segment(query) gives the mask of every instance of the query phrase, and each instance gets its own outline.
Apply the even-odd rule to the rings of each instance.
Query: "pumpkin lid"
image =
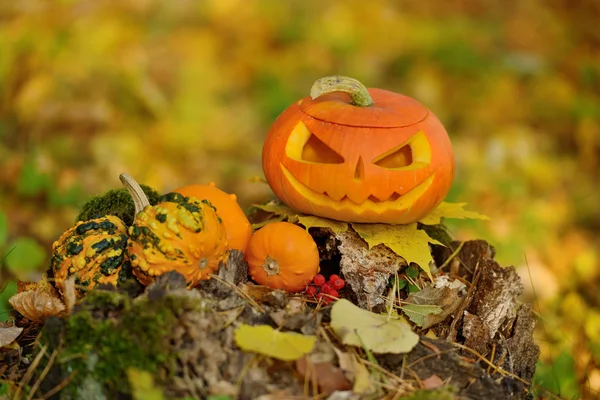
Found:
[[[351,98],[347,93],[337,92],[325,94],[314,99],[307,97],[301,100],[300,109],[306,114],[316,119],[335,124],[358,127],[387,128],[406,127],[419,123],[427,117],[429,112],[427,108],[415,100],[407,96],[382,89],[368,89],[374,104],[367,107],[362,107],[351,104]]]

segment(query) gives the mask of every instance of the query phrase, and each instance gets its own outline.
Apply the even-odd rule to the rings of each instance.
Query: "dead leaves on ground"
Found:
[[[299,334],[294,332],[282,332],[274,329],[267,325],[259,325],[253,326],[242,324],[235,330],[234,337],[236,345],[245,351],[252,352],[285,361],[293,361],[298,359],[311,352],[316,342],[316,336]]]
[[[19,292],[9,299],[10,305],[28,320],[38,323],[42,323],[48,317],[63,315],[67,311],[67,307],[64,302],[60,299],[54,288],[50,283],[45,276],[39,282],[33,283],[25,283],[21,282],[18,286]]]
[[[339,299],[333,306],[331,312],[331,327],[343,344],[363,348],[373,353],[391,353],[396,354],[409,352],[419,343],[419,336],[413,332],[411,326],[406,321],[385,315],[376,314],[358,307],[347,300]]]
[[[11,345],[18,337],[22,333],[23,329],[15,326],[9,327],[0,327],[0,348]]]

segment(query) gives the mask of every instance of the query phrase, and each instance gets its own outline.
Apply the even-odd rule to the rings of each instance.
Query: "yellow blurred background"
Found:
[[[271,197],[269,187],[252,179],[262,175],[260,157],[262,144],[271,123],[291,103],[307,95],[314,80],[325,75],[349,75],[372,87],[384,88],[414,97],[432,110],[446,126],[454,144],[457,166],[455,183],[448,200],[469,202],[471,208],[492,217],[490,222],[451,222],[450,231],[460,239],[484,238],[496,246],[500,263],[517,267],[528,289],[524,301],[533,301],[541,316],[537,336],[542,352],[535,387],[565,397],[596,398],[600,389],[600,177],[600,4],[595,0],[526,0],[509,3],[499,0],[362,1],[354,0],[175,0],[23,0],[0,2],[0,256],[8,254],[0,270],[3,290],[0,301],[14,291],[14,278],[28,279],[47,268],[51,243],[74,222],[78,207],[91,196],[121,186],[117,176],[123,171],[163,192],[186,184],[216,182],[221,189],[236,193],[245,207]]]

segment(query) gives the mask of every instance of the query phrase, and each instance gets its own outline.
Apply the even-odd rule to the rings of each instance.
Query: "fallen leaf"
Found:
[[[331,327],[344,344],[359,347],[363,347],[375,353],[406,353],[412,350],[419,341],[419,336],[412,331],[410,325],[405,321],[392,319],[385,315],[376,314],[358,307],[347,300],[339,299],[333,306],[331,312]]]
[[[432,279],[429,263],[433,261],[429,247],[429,243],[443,245],[440,242],[429,237],[425,231],[417,229],[417,223],[405,225],[369,224],[352,224],[353,229],[367,242],[370,248],[382,244],[386,246],[395,253],[405,259],[407,263],[415,262]]]
[[[442,312],[442,308],[438,306],[430,305],[406,304],[400,307],[409,319],[418,326],[423,327],[425,321],[425,317],[431,314],[438,314]]]
[[[234,331],[234,338],[237,346],[241,348],[243,351],[254,352],[281,360],[288,361],[296,360],[311,352],[316,342],[316,336],[304,335],[292,332],[280,332],[267,325],[259,325],[253,326],[242,324]]]
[[[342,232],[348,230],[348,223],[310,215],[298,214],[298,220],[307,230],[312,227],[327,228],[332,229],[333,233],[337,233]]]
[[[469,211],[464,209],[467,203],[456,203],[442,202],[438,207],[429,214],[420,220],[419,222],[426,225],[436,225],[440,224],[442,218],[463,219],[471,219],[490,220],[490,218],[482,214],[473,211]]]
[[[346,231],[348,228],[348,223],[298,212],[284,205],[276,204],[267,204],[265,205],[253,205],[257,208],[267,212],[273,213],[274,217],[266,221],[259,223],[261,226],[287,218],[288,221],[293,222],[298,222],[304,226],[307,230],[312,227],[327,228],[331,229],[335,233]],[[252,226],[256,229],[259,226]]]
[[[296,369],[301,376],[308,380],[315,380],[320,390],[320,394],[329,395],[336,391],[350,390],[353,387],[341,369],[333,365],[331,362],[309,363],[306,357],[302,357],[296,361]]]
[[[442,379],[437,375],[431,375],[431,376],[422,380],[423,387],[426,389],[435,389],[443,385],[444,383]]]
[[[23,328],[15,327],[10,327],[0,328],[0,348],[9,345],[14,342],[23,330]]]
[[[411,304],[404,304],[401,308],[408,317],[416,324],[424,329],[426,329],[442,321],[458,308],[462,301],[458,294],[459,289],[446,286],[438,287],[427,286],[418,292],[412,293],[407,297],[406,302]]]
[[[265,220],[260,222],[254,223],[251,225],[254,230],[260,229],[266,225],[271,223],[284,221],[287,218],[283,215],[275,215]]]
[[[253,207],[257,208],[264,211],[271,213],[275,215],[283,216],[293,221],[297,220],[298,213],[292,209],[282,204],[270,203],[268,204],[254,204]]]
[[[357,355],[349,352],[343,352],[335,347],[334,349],[338,357],[338,362],[344,373],[351,382],[353,382],[352,392],[359,394],[371,394],[375,392],[375,388],[369,371],[366,366],[362,363]]]
[[[131,388],[133,400],[164,400],[164,395],[162,389],[156,385],[153,375],[149,372],[135,368],[128,368],[126,372]]]
[[[62,315],[66,310],[66,306],[59,297],[52,285],[48,281],[45,274],[40,281],[36,283],[34,288],[15,294],[8,300],[11,306],[26,318],[34,322],[42,323],[47,317]]]
[[[366,395],[375,393],[376,389],[372,379],[369,371],[366,366],[355,357],[354,361],[355,365],[355,379],[354,381],[353,392]]]

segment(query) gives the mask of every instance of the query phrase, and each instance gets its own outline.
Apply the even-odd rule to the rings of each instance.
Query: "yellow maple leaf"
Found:
[[[376,314],[363,309],[344,299],[336,300],[331,311],[331,327],[344,344],[353,346],[362,347],[374,353],[408,353],[419,343],[419,336],[412,331],[410,324],[403,320],[391,318],[387,315]]]
[[[236,345],[244,351],[254,352],[281,360],[288,361],[296,360],[311,352],[316,342],[316,336],[311,335],[307,335],[291,332],[280,332],[267,325],[259,325],[253,326],[242,324],[234,331],[234,338]]]
[[[428,275],[432,280],[429,263],[433,261],[429,247],[429,243],[444,245],[438,241],[429,237],[425,231],[417,229],[417,223],[405,225],[369,224],[352,224],[353,229],[365,240],[370,248],[377,245],[382,244],[386,246],[395,253],[405,259],[407,263],[413,262],[419,265]]]
[[[304,225],[307,230],[311,227],[329,228],[335,233],[343,232],[348,230],[348,223],[315,216],[302,214],[298,214],[298,219],[301,224]]]
[[[490,218],[482,214],[473,211],[469,211],[464,209],[467,203],[456,203],[442,202],[438,207],[429,214],[420,220],[419,222],[426,225],[435,225],[440,224],[442,218],[465,219],[472,219],[489,220]]]
[[[275,217],[255,225],[254,228],[260,227],[272,222],[280,221],[284,218],[291,222],[298,222],[304,226],[307,230],[312,227],[329,228],[335,233],[346,231],[349,223],[297,212],[285,205],[277,204],[267,204],[265,205],[254,205],[255,207],[268,212],[273,213]]]

